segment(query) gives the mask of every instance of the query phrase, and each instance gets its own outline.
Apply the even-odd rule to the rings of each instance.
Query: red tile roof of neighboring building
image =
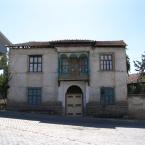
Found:
[[[130,74],[128,77],[128,84],[135,83],[136,83],[138,78],[139,78],[139,74]]]
[[[137,83],[137,82],[139,78],[140,74],[139,73],[137,74],[130,74],[128,77],[128,84]],[[139,81],[141,82],[145,82],[145,78],[143,78]]]

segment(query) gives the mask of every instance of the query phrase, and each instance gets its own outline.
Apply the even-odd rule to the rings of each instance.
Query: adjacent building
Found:
[[[128,86],[127,84],[128,90],[128,94],[145,94],[145,77],[141,76],[141,74],[137,73],[133,74],[129,74],[128,79]]]
[[[1,31],[0,33],[0,54],[3,54],[7,52],[7,47],[6,49],[5,45],[11,45],[11,43]]]
[[[127,114],[127,81],[126,58],[126,45],[124,41],[104,41],[82,40],[58,40],[60,41],[37,42],[31,42],[9,45],[10,50],[9,54],[10,62],[10,70],[12,77],[10,81],[10,86],[8,98],[8,109],[14,109],[24,111],[45,111],[51,114],[59,114],[69,116],[77,116],[90,115],[97,116],[106,115],[121,116]]]

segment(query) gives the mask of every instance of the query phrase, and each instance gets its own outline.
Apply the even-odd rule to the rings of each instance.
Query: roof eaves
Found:
[[[118,40],[120,41],[96,41],[96,42],[95,46],[102,47],[106,47],[104,46],[108,47],[106,46],[117,47],[115,46],[122,47],[126,47],[126,43],[122,40]]]
[[[102,41],[86,40],[58,40],[54,41],[46,41],[42,42],[32,41],[24,43],[13,44],[6,47],[15,48],[26,48],[39,47],[37,48],[42,47],[51,47],[49,48],[56,47],[71,46],[86,46],[101,47],[121,47],[125,48],[126,47],[126,43],[122,40],[116,41]]]

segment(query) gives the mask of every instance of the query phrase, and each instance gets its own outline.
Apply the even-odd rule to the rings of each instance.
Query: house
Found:
[[[140,76],[140,74],[139,73],[135,73],[133,74],[129,74],[127,84],[128,90],[128,94],[145,94],[145,77],[144,76]]]
[[[128,115],[130,118],[141,119],[145,119],[145,77],[139,73],[135,73],[133,74],[129,74],[128,79],[128,86],[127,84],[128,90]]]
[[[51,114],[59,114],[69,116],[79,116],[88,115],[97,116],[106,115],[121,116],[127,114],[127,81],[126,58],[126,45],[124,41],[104,41],[82,40],[57,40],[59,41],[37,42],[31,42],[9,45],[10,50],[9,54],[10,60],[10,70],[12,77],[10,81],[10,87],[8,97],[8,109],[12,109],[24,111],[28,110],[37,111],[46,111]]]

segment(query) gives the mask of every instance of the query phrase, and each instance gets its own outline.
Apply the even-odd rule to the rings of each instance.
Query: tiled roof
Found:
[[[128,84],[135,83],[136,83],[139,76],[139,74],[130,74],[128,77]]]
[[[13,44],[6,47],[21,47],[19,48],[24,47],[45,47],[43,46],[48,47],[55,47],[59,46],[59,47],[63,46],[61,47],[66,46],[92,46],[96,47],[94,46],[103,47],[109,47],[109,46],[113,47],[117,46],[118,47],[125,47],[126,45],[126,44],[123,40],[115,41],[102,41],[86,40],[81,40],[75,39],[77,40],[62,40],[48,41],[44,41],[40,42],[36,41],[32,41],[24,43]]]
[[[137,83],[138,80],[140,75],[138,74],[130,74],[128,77],[128,84]],[[144,82],[145,82],[145,79],[143,79],[139,81]]]
[[[96,41],[96,46],[124,46],[125,48],[126,44],[123,40],[118,40],[120,41]]]
[[[50,45],[49,42],[40,42],[32,41],[30,42],[21,43],[10,45],[11,46],[41,46],[44,45],[42,46],[49,45]]]

